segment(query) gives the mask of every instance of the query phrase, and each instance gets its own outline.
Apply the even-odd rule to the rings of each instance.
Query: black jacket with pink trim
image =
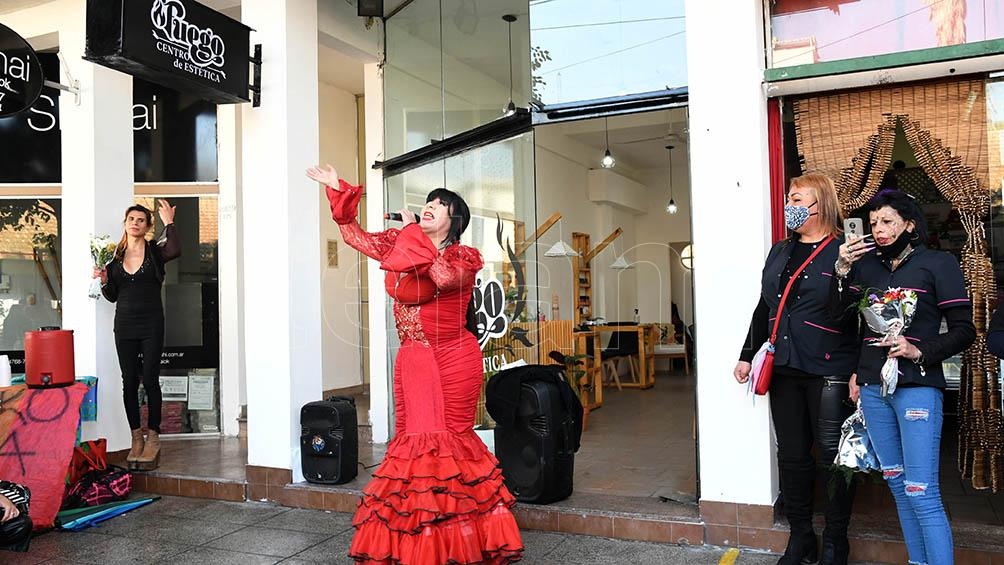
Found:
[[[942,361],[963,351],[975,341],[976,335],[972,319],[972,308],[958,260],[949,253],[930,249],[922,244],[911,251],[894,271],[891,267],[891,259],[870,252],[853,265],[841,292],[835,282],[831,287],[831,312],[846,311],[857,311],[857,303],[864,295],[873,293],[880,294],[890,288],[910,289],[916,292],[918,300],[913,320],[903,335],[923,353],[922,365],[901,357],[899,364],[898,386],[929,386],[942,388],[946,386]],[[889,347],[871,346],[883,337],[863,324],[863,342],[857,369],[859,384],[879,384],[881,369],[887,358]],[[941,332],[943,319],[948,323],[946,332]]]
[[[828,307],[830,280],[842,238],[837,238],[828,244],[807,266],[793,286],[782,311],[775,346],[775,366],[792,368],[812,375],[847,377],[852,373],[857,363],[859,341],[856,318],[851,314],[830,318]],[[758,349],[772,330],[781,298],[789,279],[784,274],[795,271],[819,244],[799,244],[792,237],[774,245],[768,254],[762,274],[759,316],[755,314],[750,334],[753,343],[748,344],[748,348]],[[753,357],[747,350],[741,358]],[[765,311],[767,320],[763,321]]]

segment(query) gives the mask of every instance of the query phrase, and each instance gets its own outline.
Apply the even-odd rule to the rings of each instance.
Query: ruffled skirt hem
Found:
[[[401,435],[389,444],[385,459],[366,488],[353,520],[356,531],[348,554],[360,564],[415,565],[503,564],[520,561],[523,550],[518,527],[510,509],[516,501],[504,485],[498,462],[472,430],[464,433],[440,432]]]

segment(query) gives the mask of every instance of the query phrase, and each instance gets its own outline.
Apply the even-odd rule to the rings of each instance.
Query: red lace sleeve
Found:
[[[380,232],[370,233],[365,231],[354,219],[351,223],[340,224],[339,229],[346,244],[371,258],[381,261],[388,255],[394,246],[401,230],[391,229]]]
[[[476,274],[483,266],[483,260],[480,252],[471,247],[459,245],[453,245],[444,250],[442,255],[438,256],[429,269],[428,274],[440,290],[451,290],[473,284]]]
[[[381,259],[381,269],[392,272],[403,273],[411,272],[424,273],[438,256],[438,251],[429,238],[424,233],[418,224],[409,224],[402,229],[393,246]]]

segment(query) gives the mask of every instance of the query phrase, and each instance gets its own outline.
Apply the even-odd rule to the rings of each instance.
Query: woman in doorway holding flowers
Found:
[[[468,206],[458,194],[439,187],[430,193],[419,217],[407,210],[401,210],[403,228],[367,234],[355,220],[362,190],[341,180],[331,166],[309,168],[308,177],[324,185],[333,216],[346,243],[374,260],[386,271],[385,288],[394,301],[393,309],[401,345],[394,367],[395,435],[380,466],[376,469],[353,519],[356,532],[348,554],[358,562],[377,564],[405,563],[415,565],[470,564],[502,564],[520,560],[523,549],[518,528],[509,508],[516,502],[504,485],[498,462],[472,430],[483,374],[480,348],[467,318],[475,277],[484,264],[478,250],[458,243],[471,218]]]
[[[840,426],[853,409],[847,404],[848,383],[857,359],[857,335],[854,315],[846,315],[831,319],[827,310],[830,272],[842,239],[840,210],[834,185],[826,175],[811,173],[792,179],[785,209],[785,222],[794,235],[777,243],[768,254],[761,278],[761,298],[752,318],[746,344],[733,374],[739,383],[749,382],[754,354],[776,327],[774,369],[769,391],[771,411],[777,442],[777,455],[784,511],[790,527],[790,539],[778,565],[820,562],[825,565],[846,565],[849,551],[847,534],[854,492],[841,473],[828,472],[822,553],[818,549],[812,522],[814,488],[818,465],[811,452],[815,444],[821,467],[832,467],[840,438]],[[790,283],[789,293],[781,308],[782,296]]]
[[[181,255],[181,246],[174,223],[175,209],[165,199],[160,199],[158,213],[165,227],[162,237],[155,241],[147,241],[147,235],[153,227],[153,213],[142,205],[133,205],[126,210],[123,235],[115,251],[115,257],[106,268],[94,267],[93,276],[101,279],[103,296],[110,302],[116,303],[114,324],[115,340],[123,381],[123,395],[127,417],[132,433],[132,445],[127,457],[128,468],[138,470],[153,470],[159,465],[162,400],[159,377],[165,325],[161,291],[165,276],[165,264]],[[137,388],[142,380],[148,404],[147,434],[144,439]],[[144,358],[139,361],[140,352]]]
[[[841,246],[830,291],[832,313],[853,311],[865,292],[870,300],[906,293],[917,301],[907,328],[891,339],[866,325],[855,379],[850,382],[852,398],[859,398],[869,434],[885,478],[894,497],[911,563],[949,565],[953,562],[953,544],[950,526],[941,499],[939,481],[940,446],[945,382],[941,361],[963,351],[976,340],[971,306],[958,262],[951,254],[926,248],[927,230],[923,212],[913,198],[901,191],[884,189],[867,206],[874,244],[863,238],[850,238]],[[888,394],[884,394],[882,370],[890,358],[899,360]],[[947,333],[940,332],[943,317],[947,322]]]

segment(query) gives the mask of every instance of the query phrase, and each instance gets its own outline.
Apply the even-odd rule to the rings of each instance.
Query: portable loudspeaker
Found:
[[[304,477],[308,482],[326,484],[343,484],[355,478],[357,473],[358,454],[357,413],[353,398],[343,397],[332,397],[322,401],[311,402],[301,407],[301,466]]]
[[[517,414],[512,428],[496,427],[494,432],[496,456],[499,460],[506,486],[520,502],[545,504],[567,498],[572,493],[574,465],[573,432],[574,425],[573,416],[563,406],[558,388],[554,383],[545,381],[528,381],[521,383]]]

